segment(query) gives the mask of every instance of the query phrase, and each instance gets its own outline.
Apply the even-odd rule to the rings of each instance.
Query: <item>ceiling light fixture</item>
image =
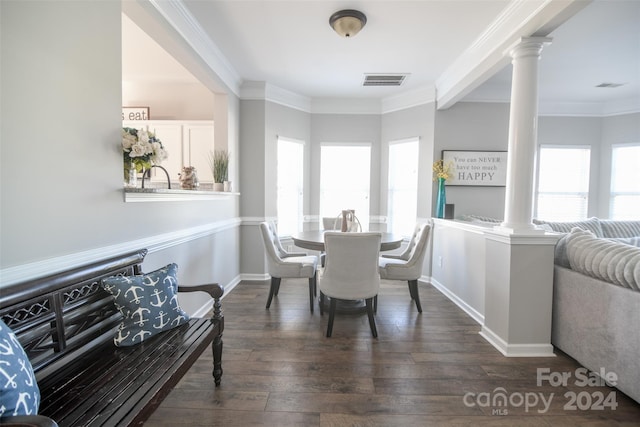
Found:
[[[342,10],[335,13],[329,19],[330,26],[342,37],[353,37],[365,26],[367,19],[365,15],[360,11],[348,9],[349,10]]]

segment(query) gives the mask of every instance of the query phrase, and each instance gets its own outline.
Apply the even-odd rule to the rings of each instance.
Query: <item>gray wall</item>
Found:
[[[239,272],[239,237],[234,223],[238,214],[238,200],[232,197],[218,201],[125,203],[123,195],[123,168],[121,148],[121,2],[39,2],[1,1],[1,30],[2,39],[1,98],[2,123],[1,136],[1,266],[3,273],[21,271],[27,277],[47,262],[54,268],[73,258],[85,263],[93,254],[106,253],[113,248],[132,248],[140,242],[154,242],[154,249],[144,267],[148,270],[178,260],[182,263],[179,280],[190,283],[216,281],[224,285],[237,279]],[[172,232],[182,236],[180,241],[167,239]],[[196,310],[201,301],[184,307],[189,311]],[[217,230],[195,234],[195,229]],[[239,116],[230,112],[230,120]]]
[[[435,112],[435,159],[441,159],[441,150],[473,150],[506,151],[508,146],[509,104],[496,103],[459,103],[448,109]],[[504,209],[505,187],[446,186],[446,201],[455,205],[455,217],[467,214],[474,214],[502,219],[504,215]],[[432,202],[434,207],[436,195],[434,191]]]
[[[321,144],[326,143],[371,143],[371,167],[370,196],[370,216],[384,215],[380,211],[380,198],[379,194],[380,182],[380,174],[375,172],[380,171],[381,139],[381,116],[376,114],[313,114],[311,118],[311,192],[314,196],[310,202],[311,214],[319,216],[320,208],[319,204],[320,184],[320,166]]]
[[[609,194],[611,182],[611,146],[615,144],[621,144],[640,143],[640,113],[634,113],[625,115],[608,117],[602,118],[602,140],[600,156],[600,168],[599,191],[600,196],[597,211],[599,217],[607,217],[609,212]],[[637,216],[640,216],[640,208]]]
[[[580,145],[591,147],[591,172],[588,216],[607,218],[609,214],[609,195],[611,167],[610,149],[612,144],[640,142],[640,113],[608,117],[555,117],[541,116],[538,120],[538,145],[559,145],[563,146]],[[435,134],[434,153],[435,159],[441,158],[441,150],[507,150],[508,136],[509,104],[499,103],[466,103],[462,102],[455,105],[449,109],[435,112]],[[500,219],[504,217],[504,187],[475,187],[447,186],[447,203],[454,203],[456,216],[468,214],[476,214]],[[435,193],[432,202],[435,204]]]
[[[589,146],[591,150],[589,200],[588,213],[589,218],[593,216],[603,218],[609,218],[609,200],[611,180],[611,150],[613,144],[621,144],[640,143],[640,113],[633,113],[616,116],[604,117],[539,117],[539,123],[538,140],[539,144],[569,146],[574,145]]]
[[[600,195],[601,169],[601,161],[605,150],[601,150],[602,134],[602,119],[595,117],[539,117],[538,145],[581,146],[589,146],[591,151],[588,217],[597,216],[604,218],[608,217],[608,210],[600,212],[598,208]],[[602,194],[608,195],[609,190]],[[607,169],[610,174],[610,165]]]
[[[266,111],[267,117],[265,135],[265,165],[265,198],[267,202],[265,209],[265,214],[268,218],[277,216],[277,140],[279,136],[304,141],[305,145],[304,155],[305,165],[309,165],[311,153],[311,114],[271,102],[266,102]],[[310,195],[315,193],[310,192],[310,167],[305,167],[304,186],[303,214],[308,215],[310,211]]]
[[[277,181],[276,173],[277,145],[278,136],[298,139],[306,142],[305,149],[305,161],[309,164],[310,131],[309,114],[268,101],[258,100],[241,100],[240,105],[240,118],[242,125],[240,132],[240,147],[241,179],[243,183],[241,199],[241,213],[243,220],[241,239],[241,270],[247,279],[265,279],[267,270],[263,244],[258,226],[261,221],[274,219],[277,215],[276,201]],[[309,196],[309,168],[305,168],[305,213],[308,212]]]
[[[241,253],[241,269],[246,278],[260,279],[265,277],[266,268],[262,241],[257,226],[261,220],[276,218],[276,169],[277,137],[281,136],[305,141],[305,185],[304,214],[309,219],[304,228],[310,229],[319,228],[320,148],[323,143],[352,142],[371,143],[371,189],[370,214],[374,217],[386,217],[387,211],[386,199],[388,172],[388,142],[413,137],[420,137],[420,160],[418,217],[427,218],[431,216],[431,194],[433,190],[431,175],[431,165],[433,161],[434,129],[434,104],[427,104],[387,114],[311,114],[268,101],[242,100],[241,105],[241,158],[243,187],[241,201],[241,214],[243,218]],[[374,223],[370,225],[372,229],[385,228],[385,224]]]
[[[242,125],[239,131],[239,146],[240,164],[241,196],[240,210],[243,221],[240,246],[241,270],[246,275],[258,274],[263,277],[266,271],[266,261],[264,257],[264,249],[257,225],[265,218],[265,188],[268,184],[265,175],[265,127],[266,120],[265,105],[263,101],[240,100],[240,121]]]
[[[381,123],[382,127],[381,138],[383,145],[382,150],[380,174],[380,215],[387,215],[388,171],[388,143],[414,137],[419,137],[418,203],[417,208],[417,218],[430,218],[432,214],[431,196],[435,189],[432,177],[432,170],[431,166],[434,160],[434,124],[435,104],[430,103],[394,112],[383,114]]]

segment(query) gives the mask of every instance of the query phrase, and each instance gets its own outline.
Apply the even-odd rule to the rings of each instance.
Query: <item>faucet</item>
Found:
[[[168,189],[171,189],[171,184],[169,174],[167,170],[163,167],[158,165],[153,165],[148,169],[144,171],[142,178],[142,184],[141,186],[144,190],[145,186],[144,185],[146,177],[150,177],[150,172],[152,168],[159,168],[163,170],[167,177]]]

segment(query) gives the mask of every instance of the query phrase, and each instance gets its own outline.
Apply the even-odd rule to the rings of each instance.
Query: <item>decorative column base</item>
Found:
[[[559,236],[552,234],[526,234],[504,233],[494,230],[486,233],[485,304],[484,323],[480,334],[503,354],[509,357],[537,357],[554,356],[551,340],[553,283],[554,249]]]

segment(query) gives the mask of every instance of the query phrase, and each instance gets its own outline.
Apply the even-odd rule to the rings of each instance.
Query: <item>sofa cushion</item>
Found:
[[[567,252],[567,242],[571,235],[570,233],[567,233],[556,243],[554,251],[554,264],[567,268],[571,268],[568,257]]]
[[[466,214],[468,215],[463,215],[459,217],[460,220],[476,224],[483,225],[498,225],[503,222],[503,220],[495,218],[478,215],[470,214]]]
[[[600,220],[601,227],[603,232],[603,237],[616,238],[628,238],[636,236],[640,236],[640,221],[635,220],[630,220],[626,221],[622,220]]]
[[[571,268],[583,274],[638,291],[640,280],[640,248],[602,238],[598,238],[592,233],[576,227],[570,233],[566,240],[567,255]]]
[[[37,415],[40,401],[40,393],[31,364],[23,348],[12,330],[0,318],[0,370],[2,377],[0,384],[0,418],[30,415]]]
[[[550,228],[553,231],[563,233],[569,233],[574,227],[578,227],[584,230],[588,230],[594,233],[598,237],[604,237],[604,236],[600,220],[594,217],[586,220],[573,222],[555,222],[533,219],[533,224],[545,226],[545,230]]]
[[[102,286],[113,295],[115,304],[122,314],[123,319],[114,338],[114,344],[121,347],[135,345],[159,333],[181,325],[188,322],[189,316],[179,307],[177,295],[177,264],[170,264],[160,269],[144,275],[128,276],[115,276],[107,278],[102,281]]]
[[[632,246],[639,247],[640,247],[640,236],[635,236],[633,237],[613,238],[608,238],[609,240],[627,244]]]

